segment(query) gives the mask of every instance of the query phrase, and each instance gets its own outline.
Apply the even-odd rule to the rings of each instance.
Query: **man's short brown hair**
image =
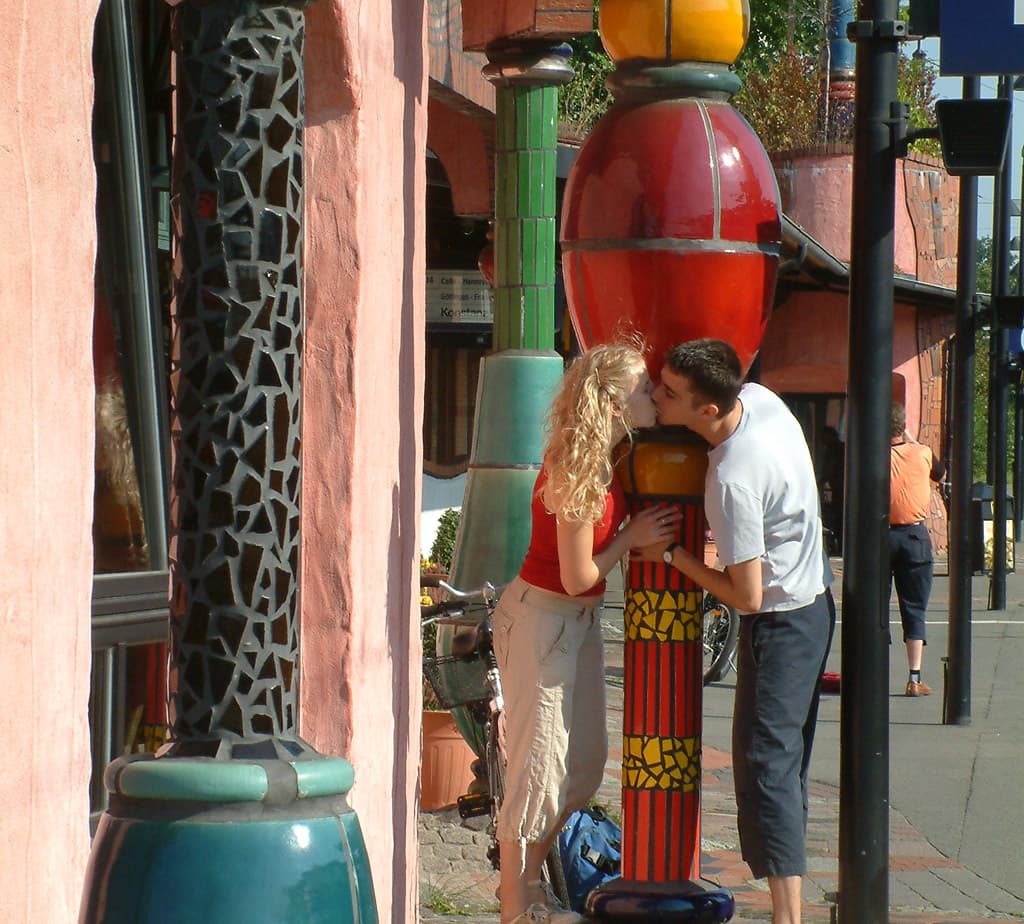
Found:
[[[893,402],[891,410],[891,430],[890,434],[893,438],[903,436],[906,428],[906,412],[904,406],[898,402]]]
[[[682,343],[670,349],[665,358],[665,363],[673,373],[684,376],[689,380],[695,392],[709,403],[713,403],[719,407],[719,418],[733,409],[737,401],[744,377],[742,366],[734,348],[723,340],[704,338]]]

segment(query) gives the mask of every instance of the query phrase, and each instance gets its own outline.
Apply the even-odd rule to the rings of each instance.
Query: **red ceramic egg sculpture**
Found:
[[[572,322],[583,346],[620,339],[624,333],[640,332],[650,347],[648,362],[652,376],[658,376],[666,350],[680,342],[703,337],[721,338],[734,345],[746,370],[755,357],[773,302],[781,239],[779,196],[775,175],[760,140],[742,116],[728,103],[694,98],[616,104],[596,125],[576,158],[565,189],[561,235],[566,293]]]

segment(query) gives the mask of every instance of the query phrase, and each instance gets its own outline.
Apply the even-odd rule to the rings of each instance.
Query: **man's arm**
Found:
[[[711,593],[721,601],[742,611],[750,613],[759,612],[762,602],[762,565],[760,557],[729,566],[725,572],[710,567],[680,545],[674,549],[672,566]],[[653,545],[637,550],[635,555],[647,561],[663,562],[664,545]]]

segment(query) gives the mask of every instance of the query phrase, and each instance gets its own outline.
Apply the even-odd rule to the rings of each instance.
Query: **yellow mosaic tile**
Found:
[[[701,591],[639,590],[626,590],[624,605],[625,636],[627,640],[667,642],[694,642],[702,640]]]
[[[701,742],[699,737],[676,738],[672,737],[623,736],[622,780],[624,788],[637,789],[656,789],[687,792],[695,790],[699,785],[700,773]]]

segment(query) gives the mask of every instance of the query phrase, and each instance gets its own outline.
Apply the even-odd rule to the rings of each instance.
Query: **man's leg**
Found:
[[[905,644],[907,653],[908,669],[912,672],[921,670],[924,643],[922,639],[906,639]]]
[[[932,585],[933,573],[932,549],[927,529],[923,524],[900,531],[901,556],[892,571],[898,598],[908,663],[907,695],[926,695],[932,691],[922,680],[921,671],[926,632],[925,616]]]
[[[734,776],[742,853],[755,878],[768,877],[778,923],[795,921],[793,903],[799,908],[800,880],[806,869],[805,840],[805,798],[802,775],[805,751],[813,737],[808,728],[830,632],[831,621],[824,595],[812,605],[789,613],[742,616],[733,736]]]
[[[802,877],[796,876],[769,877],[768,881],[772,904],[772,924],[801,924],[801,899]]]

